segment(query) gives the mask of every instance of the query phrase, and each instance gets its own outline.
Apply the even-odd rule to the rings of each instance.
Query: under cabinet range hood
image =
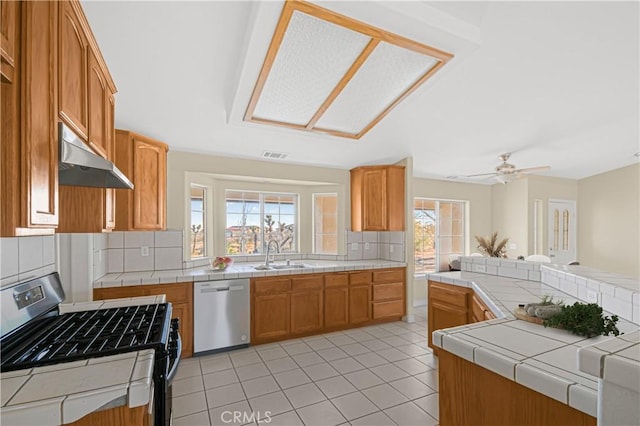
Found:
[[[59,184],[63,185],[108,188],[133,189],[133,183],[110,161],[96,154],[68,127],[63,123],[59,123]]]

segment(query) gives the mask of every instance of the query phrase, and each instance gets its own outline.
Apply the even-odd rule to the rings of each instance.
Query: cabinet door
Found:
[[[24,39],[21,52],[24,60],[24,66],[22,74],[22,128],[21,143],[23,204],[23,226],[27,228],[54,227],[58,225],[58,146],[57,139],[55,86],[56,24],[57,2],[23,2]]]
[[[309,291],[307,292],[293,292],[291,295],[291,333],[296,334],[309,332],[322,329],[324,316],[323,313],[323,291]]]
[[[104,74],[92,50],[88,48],[88,118],[88,143],[95,152],[105,158],[109,158],[108,136],[107,129],[109,116],[107,111],[109,91]]]
[[[87,62],[87,42],[81,27],[77,13],[70,1],[60,2],[59,39],[59,71],[58,75],[59,81],[59,114],[61,119],[78,133],[82,138],[86,139],[88,135],[87,128],[88,127],[86,70]]]
[[[181,357],[186,358],[191,357],[193,353],[193,324],[192,313],[188,304],[184,303],[172,303],[172,318],[179,318],[179,330],[182,341],[182,348]]]
[[[2,83],[12,83],[14,78],[15,68],[15,54],[17,38],[17,33],[19,14],[19,3],[15,1],[2,1],[0,4],[0,72]]]
[[[429,332],[428,334],[429,346],[433,348],[432,343],[432,331],[467,324],[467,310],[454,306],[449,305],[438,301],[430,301],[428,309],[428,318]]]
[[[332,287],[327,287],[325,290],[324,308],[325,324],[326,328],[341,326],[346,326],[349,322],[349,288],[347,287],[336,288]]]
[[[163,147],[135,138],[133,147],[134,169],[133,180],[135,184],[133,192],[133,228],[139,230],[159,230],[165,228],[165,201],[166,179],[166,151]]]
[[[371,299],[371,292],[369,284],[362,286],[353,286],[349,287],[349,324],[355,324],[369,321],[371,317],[370,313]]]
[[[287,293],[270,295],[258,296],[254,297],[253,315],[253,321],[254,327],[252,335],[252,340],[258,341],[271,339],[286,336],[290,333],[290,295]]]
[[[380,231],[387,230],[387,210],[386,206],[387,200],[387,194],[386,169],[376,169],[372,170],[365,170],[363,174],[363,191],[362,195],[363,209],[363,231]]]

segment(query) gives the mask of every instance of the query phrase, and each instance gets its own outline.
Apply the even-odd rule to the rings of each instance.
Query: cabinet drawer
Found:
[[[190,298],[190,287],[192,287],[194,283],[179,283],[177,284],[166,284],[147,286],[145,293],[147,295],[154,295],[165,294],[167,302],[177,303],[184,302],[188,302]]]
[[[291,287],[293,291],[308,290],[313,290],[322,291],[323,285],[323,278],[321,275],[304,277],[291,278]]]
[[[369,271],[361,271],[363,272],[358,272],[350,273],[349,276],[349,281],[350,285],[367,284],[371,282],[371,272]]]
[[[395,301],[379,302],[373,302],[373,319],[377,319],[389,317],[399,317],[404,315],[404,300],[393,300]]]
[[[382,284],[373,284],[373,299],[374,301],[390,299],[398,299],[404,297],[404,286],[402,282],[394,282],[396,283]]]
[[[325,282],[325,288],[335,287],[339,287],[348,285],[349,281],[349,274],[343,274],[337,273],[339,274],[334,274],[324,276]]]
[[[373,271],[373,283],[384,282],[393,282],[404,281],[405,269],[392,269],[394,270]]]
[[[291,290],[291,280],[287,278],[283,278],[281,279],[272,279],[256,280],[254,284],[255,294],[269,294],[287,292]]]
[[[467,310],[468,305],[467,296],[469,292],[468,288],[459,287],[452,285],[444,284],[433,282],[429,282],[429,292],[428,297],[431,299],[436,299],[447,304],[457,306]]]

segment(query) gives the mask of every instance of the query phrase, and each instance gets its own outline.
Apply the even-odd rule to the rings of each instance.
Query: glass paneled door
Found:
[[[457,256],[465,254],[465,201],[450,201],[416,198],[414,202],[414,245],[415,273],[420,274],[441,271],[448,271],[450,261]]]

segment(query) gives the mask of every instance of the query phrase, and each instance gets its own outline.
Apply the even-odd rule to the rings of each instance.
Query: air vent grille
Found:
[[[285,159],[288,155],[289,154],[279,152],[271,151],[264,151],[262,155],[263,158],[272,159],[276,159],[281,160]]]

